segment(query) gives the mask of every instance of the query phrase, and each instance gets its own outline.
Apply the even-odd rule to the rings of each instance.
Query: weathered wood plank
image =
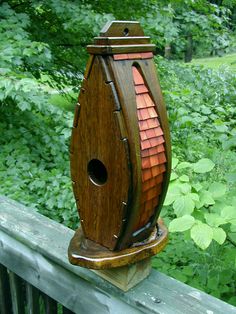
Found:
[[[39,293],[38,289],[37,289],[30,284],[26,282],[26,295],[27,313],[30,314],[38,314],[40,313],[39,302]]]
[[[11,296],[12,308],[13,314],[23,314],[25,313],[24,308],[24,296],[23,283],[20,277],[18,276],[14,273],[10,271],[9,273],[9,277]]]
[[[9,280],[6,267],[0,264],[0,313],[3,314],[7,314],[11,313],[11,301],[10,303],[11,298],[10,293]]]
[[[42,254],[13,238],[0,230],[0,245],[4,248],[0,255],[0,262],[16,273],[43,292],[75,313],[84,313],[88,314],[99,313],[120,313],[117,309],[125,313],[136,313],[131,305],[126,304],[123,300],[113,297],[109,293],[109,286],[102,290],[99,286],[108,286],[103,281],[90,271],[82,269],[81,276],[77,273],[78,269],[74,266],[75,270],[68,264],[70,270]],[[60,257],[66,261],[66,252],[67,244],[64,244],[64,254]],[[86,272],[90,272],[92,276],[86,276]],[[97,285],[95,284],[99,278]],[[38,246],[41,246],[39,241]],[[142,313],[138,311],[137,313]]]
[[[225,303],[198,290],[188,286],[152,269],[151,275],[136,287],[125,293],[110,284],[89,270],[70,265],[67,260],[67,245],[75,232],[37,213],[30,209],[4,197],[0,197],[0,262],[14,272],[73,312],[90,314],[97,313],[128,313],[199,314],[203,313],[226,314],[236,314],[236,308]]]

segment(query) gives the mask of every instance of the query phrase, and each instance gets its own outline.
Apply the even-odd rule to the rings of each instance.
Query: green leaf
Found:
[[[187,162],[182,162],[177,165],[177,169],[181,169],[190,168],[191,167],[191,163]]]
[[[201,191],[199,197],[200,195],[200,202],[204,205],[211,205],[215,204],[215,202],[213,198],[212,197],[211,193],[207,191]]]
[[[221,216],[228,222],[234,224],[236,224],[236,211],[235,207],[231,206],[226,206],[222,209],[221,214]]]
[[[171,274],[169,275],[180,281],[185,282],[186,282],[188,278],[179,270],[177,269],[173,269],[175,270],[171,270],[169,273]]]
[[[218,132],[221,133],[227,133],[228,131],[228,127],[225,125],[216,125],[215,127]]]
[[[223,142],[222,146],[224,150],[227,150],[233,148],[231,147],[236,147],[236,136],[231,137],[229,140]]]
[[[191,237],[196,244],[202,249],[204,250],[209,246],[212,241],[213,237],[213,231],[211,227],[206,224],[199,222],[199,223],[193,226],[190,232]]]
[[[179,161],[178,159],[173,157],[172,160],[172,169],[175,169]]]
[[[221,245],[223,244],[226,238],[226,234],[224,230],[221,228],[215,228],[211,229],[213,230],[213,239],[216,241]]]
[[[22,111],[29,110],[31,109],[31,105],[29,103],[22,101],[23,102],[19,102],[18,105],[18,106]]]
[[[182,183],[184,184],[180,184],[179,186],[181,190],[181,191],[183,194],[187,194],[191,192],[191,185],[188,183]]]
[[[179,177],[179,180],[182,182],[189,182],[189,177],[187,175],[183,175]]]
[[[192,267],[190,266],[183,266],[182,271],[182,273],[188,276],[192,277],[194,275],[194,271]]]
[[[188,195],[191,197],[194,202],[199,202],[199,195],[195,193],[189,193]]]
[[[182,232],[187,230],[191,228],[193,225],[195,221],[195,219],[190,215],[184,215],[184,216],[172,220],[169,225],[169,231],[172,232]]]
[[[204,187],[198,182],[192,185],[192,186],[196,192],[198,192]]]
[[[181,192],[179,186],[173,184],[173,183],[171,184],[170,184],[168,189],[166,197],[164,203],[165,206],[171,205],[181,194]]]
[[[204,214],[204,218],[205,218],[207,223],[211,226],[214,227],[218,227],[220,225],[227,223],[226,220],[217,214],[215,213],[206,213]]]
[[[178,178],[178,175],[174,172],[171,173],[170,181],[173,181]]]
[[[209,187],[209,191],[210,191],[214,199],[216,199],[221,198],[224,194],[225,196],[226,190],[226,185],[222,183],[218,182],[213,182]]]
[[[183,195],[179,197],[174,201],[174,202],[173,206],[175,214],[179,217],[187,214],[191,214],[193,212],[194,208],[194,203],[192,199],[189,195]]]
[[[193,168],[194,172],[199,173],[205,173],[211,171],[214,167],[215,165],[210,159],[204,158],[202,159],[201,159],[196,163],[194,164]]]
[[[216,290],[220,288],[218,288],[219,282],[219,272],[218,274],[214,274],[214,275],[210,273],[208,279],[207,283],[207,287],[211,289],[212,290]]]
[[[221,270],[220,276],[220,280],[221,284],[226,285],[232,282],[232,278],[234,278],[234,276],[235,270],[233,269],[226,269],[222,271]]]

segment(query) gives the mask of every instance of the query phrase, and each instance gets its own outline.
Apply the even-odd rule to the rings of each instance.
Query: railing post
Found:
[[[39,300],[39,290],[35,288],[30,284],[26,282],[26,294],[27,312],[29,314],[38,314],[40,313]]]
[[[0,264],[0,313],[3,314],[7,314],[11,313],[11,304],[10,300],[11,300],[10,290],[9,283],[9,279],[6,267]]]
[[[9,272],[9,277],[11,296],[12,304],[12,308],[13,314],[23,314],[25,313],[24,308],[24,294],[23,283],[20,277],[18,276],[14,273],[10,271]]]

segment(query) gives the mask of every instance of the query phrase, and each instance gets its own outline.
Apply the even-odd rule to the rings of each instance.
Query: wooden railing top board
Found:
[[[66,227],[41,215],[35,211],[5,197],[0,197],[0,263],[2,264],[45,293],[76,313],[138,313],[189,314],[194,313],[199,314],[236,313],[236,308],[205,293],[184,284],[155,270],[151,274],[147,279],[126,293],[113,286],[98,276],[92,271],[69,264],[67,257],[67,250],[68,244],[74,232]]]

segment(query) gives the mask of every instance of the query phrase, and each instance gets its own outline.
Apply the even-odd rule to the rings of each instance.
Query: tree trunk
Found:
[[[190,33],[187,37],[187,40],[185,52],[185,60],[186,64],[187,62],[191,62],[193,54],[193,43],[192,36]]]

